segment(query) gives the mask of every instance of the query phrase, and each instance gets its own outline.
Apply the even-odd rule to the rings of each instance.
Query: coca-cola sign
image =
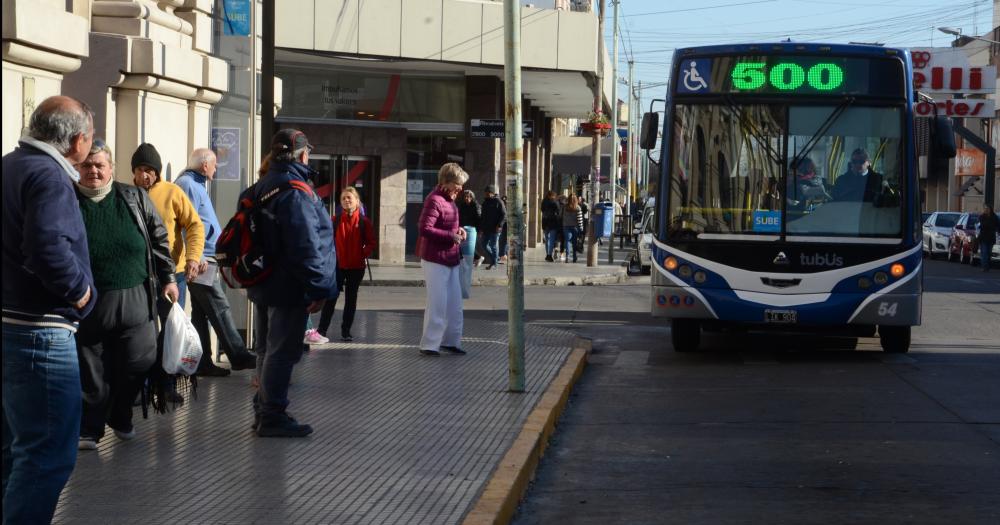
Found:
[[[966,52],[961,48],[945,47],[947,48],[911,48],[911,57],[913,64],[913,80],[915,89],[926,94],[994,94],[996,89],[996,66],[970,66]]]

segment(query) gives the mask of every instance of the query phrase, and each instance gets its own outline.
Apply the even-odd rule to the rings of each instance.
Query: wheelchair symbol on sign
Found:
[[[687,91],[696,92],[701,90],[708,89],[708,85],[697,69],[697,64],[694,60],[689,63],[689,68],[684,72],[683,83]]]

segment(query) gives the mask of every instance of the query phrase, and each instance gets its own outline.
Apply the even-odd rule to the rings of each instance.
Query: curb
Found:
[[[628,278],[627,272],[623,269],[616,272],[569,277],[561,276],[556,277],[552,276],[525,278],[524,285],[529,286],[576,286],[615,284],[626,282]],[[423,279],[377,279],[373,281],[365,280],[360,284],[363,286],[424,287]],[[474,277],[472,286],[508,286],[506,275],[497,277]]]
[[[532,411],[528,416],[517,438],[503,457],[474,505],[463,521],[463,525],[506,524],[511,521],[545,450],[558,419],[564,409],[573,386],[582,374],[588,356],[592,348],[592,340],[574,337],[573,350]]]

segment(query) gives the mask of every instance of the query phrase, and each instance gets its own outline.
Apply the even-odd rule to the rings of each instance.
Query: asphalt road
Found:
[[[526,294],[528,321],[559,325],[594,339],[594,351],[516,519],[516,524],[589,523],[909,523],[1000,524],[1000,270],[984,274],[977,268],[940,261],[926,261],[923,325],[914,329],[912,350],[906,355],[884,355],[875,339],[861,339],[856,350],[849,350],[842,339],[794,336],[724,335],[706,337],[706,350],[682,355],[670,349],[669,330],[648,316],[648,285],[639,280],[625,286],[583,287],[576,289],[530,288]],[[502,315],[503,290],[484,290],[467,305],[467,315]]]

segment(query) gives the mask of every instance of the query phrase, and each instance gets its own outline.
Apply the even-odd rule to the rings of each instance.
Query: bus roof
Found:
[[[679,48],[675,50],[675,58],[691,55],[718,54],[743,54],[758,53],[767,54],[828,53],[838,55],[849,55],[874,57],[895,56],[904,56],[909,50],[899,48],[860,44],[837,44],[793,42],[775,42],[771,43],[755,43],[702,46]]]

